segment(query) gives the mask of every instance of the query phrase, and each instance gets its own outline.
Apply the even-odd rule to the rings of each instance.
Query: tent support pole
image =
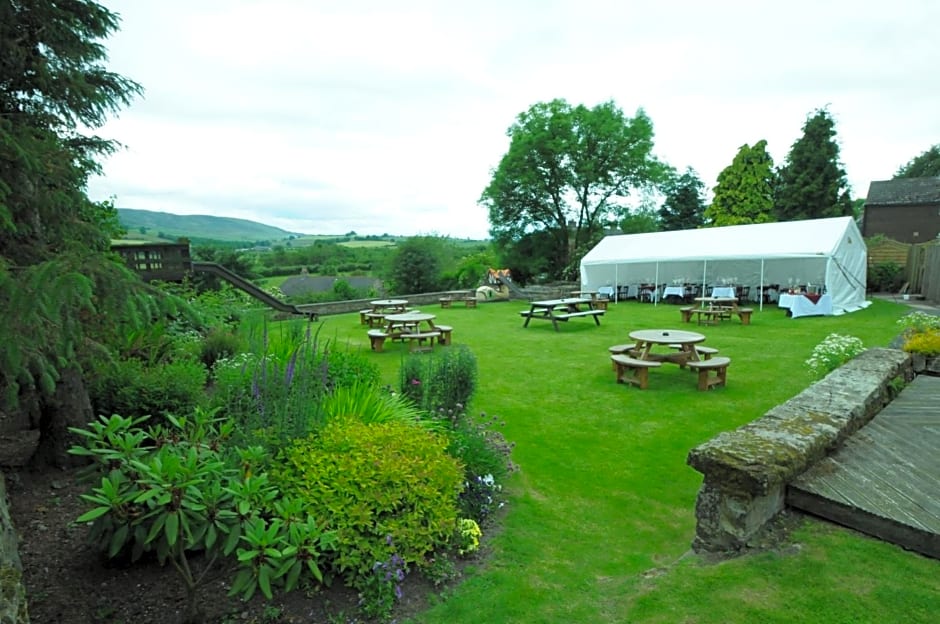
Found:
[[[759,304],[759,310],[761,311],[763,310],[764,292],[764,260],[762,257],[761,262],[760,282],[759,297],[760,299]]]

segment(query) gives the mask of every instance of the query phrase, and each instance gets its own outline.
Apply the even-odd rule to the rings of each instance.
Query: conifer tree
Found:
[[[803,127],[804,135],[794,143],[783,166],[778,173],[778,184],[776,188],[774,207],[777,220],[782,221],[848,216],[854,213],[845,172],[840,160],[840,151],[835,139],[836,134],[833,119],[825,109],[819,109],[808,119]]]
[[[687,168],[686,172],[670,183],[665,190],[665,200],[659,211],[659,223],[661,231],[670,231],[700,228],[704,223],[705,202],[703,197],[704,185],[692,168]]]
[[[100,172],[96,159],[115,150],[116,144],[90,134],[141,91],[139,84],[104,69],[106,50],[99,41],[117,29],[117,16],[92,1],[0,0],[0,313],[4,317],[0,327],[0,417],[23,412],[41,435],[40,448],[60,457],[68,424],[82,424],[65,418],[81,418],[76,411],[89,417],[79,355],[99,346],[116,327],[146,323],[160,301],[147,294],[139,279],[109,252],[110,239],[120,231],[116,212],[110,202],[91,202],[86,193],[88,176]]]

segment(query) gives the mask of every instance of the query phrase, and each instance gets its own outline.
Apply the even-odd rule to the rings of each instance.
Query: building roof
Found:
[[[352,288],[359,290],[366,290],[376,285],[377,279],[370,277],[363,277],[351,276],[339,278],[332,276],[312,276],[303,275],[290,277],[281,284],[280,289],[287,296],[299,295],[312,292],[325,292],[331,290],[335,281],[342,279],[349,283]]]
[[[940,177],[926,177],[922,178],[905,178],[883,181],[874,181],[870,183],[866,204],[885,205],[929,204],[940,203]]]

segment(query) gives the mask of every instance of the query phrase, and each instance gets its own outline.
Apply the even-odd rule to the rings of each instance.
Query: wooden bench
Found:
[[[693,361],[689,361],[687,365],[698,372],[698,390],[703,391],[707,390],[712,387],[725,386],[726,384],[727,369],[730,363],[730,358],[726,357],[713,357],[707,360]],[[714,376],[709,373],[714,371]]]
[[[360,322],[362,325],[366,325],[370,324],[369,318],[366,316],[373,311],[371,308],[369,309],[359,310],[360,318]]]
[[[385,320],[385,314],[383,313],[370,311],[365,314],[366,321],[370,327],[375,327],[377,324],[380,325],[384,324]]]
[[[442,308],[450,308],[454,302],[461,302],[468,308],[476,308],[477,300],[475,296],[468,296],[466,297],[441,297],[439,301]]]
[[[736,311],[743,325],[749,325],[751,316],[753,312],[753,308],[737,308]]]
[[[695,310],[694,306],[687,306],[679,309],[681,316],[682,322],[689,323],[691,322],[691,318]]]
[[[614,345],[608,348],[611,355],[626,355],[631,357],[635,355],[635,343],[628,343],[626,344]],[[613,370],[616,370],[616,363],[612,361],[612,366]]]
[[[720,351],[716,348],[710,347],[702,345],[696,345],[695,349],[699,356],[700,356],[705,360],[709,360],[712,356],[717,354]],[[668,347],[675,349],[681,349],[681,345],[673,344]]]
[[[449,346],[451,343],[451,338],[453,327],[445,325],[435,325],[435,330],[441,333],[438,339],[438,343],[445,346]]]
[[[599,317],[605,314],[605,310],[596,309],[587,310],[574,312],[568,312],[560,314],[555,314],[552,316],[555,320],[566,321],[571,318],[592,316],[595,322],[599,326],[600,324]]]
[[[725,308],[714,308],[696,309],[691,312],[697,316],[697,321],[699,325],[703,325],[714,324],[723,320],[730,320],[731,316],[731,308]]]
[[[383,350],[384,342],[390,335],[381,330],[377,329],[370,329],[368,333],[371,345],[371,349],[376,352],[382,352]]]
[[[640,360],[625,355],[617,354],[613,354],[611,359],[615,366],[617,383],[626,383],[637,386],[641,389],[648,389],[648,372],[649,368],[660,367],[661,363],[657,361]],[[629,371],[630,375],[626,376]]]
[[[406,340],[409,342],[409,351],[414,352],[433,351],[434,339],[438,339],[442,333],[438,331],[425,331],[427,332],[404,333],[400,336],[403,341]]]

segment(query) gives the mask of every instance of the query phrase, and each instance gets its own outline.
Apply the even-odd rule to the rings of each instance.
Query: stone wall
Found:
[[[733,431],[723,433],[690,451],[686,462],[705,476],[696,501],[696,532],[692,549],[711,552],[732,551],[743,548],[758,531],[784,507],[786,484],[807,469],[810,465],[836,448],[849,436],[872,419],[898,392],[903,383],[911,380],[914,374],[910,355],[900,350],[879,348],[866,351],[783,404],[773,408],[760,418]]]

